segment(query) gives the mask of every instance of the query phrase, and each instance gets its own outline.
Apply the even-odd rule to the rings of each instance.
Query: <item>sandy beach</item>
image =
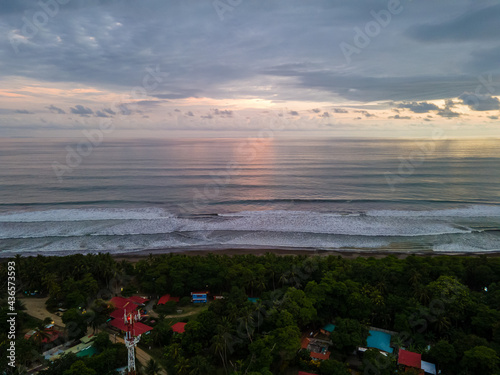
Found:
[[[371,257],[379,259],[389,256],[394,256],[400,259],[404,259],[410,255],[435,257],[440,256],[454,256],[477,257],[484,255],[490,257],[500,257],[500,251],[482,252],[445,252],[423,251],[391,251],[378,249],[374,250],[329,250],[317,249],[264,248],[224,248],[219,250],[213,249],[196,249],[192,250],[178,249],[156,249],[144,250],[128,253],[116,253],[111,255],[118,261],[125,260],[131,262],[136,262],[146,258],[151,255],[156,256],[170,254],[179,254],[191,256],[206,256],[209,254],[233,256],[236,255],[246,255],[250,254],[258,256],[262,256],[269,252],[280,256],[292,255],[297,256],[339,256],[348,259],[353,259],[359,257]]]

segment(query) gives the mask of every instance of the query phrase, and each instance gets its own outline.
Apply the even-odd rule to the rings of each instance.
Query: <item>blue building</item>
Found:
[[[209,292],[207,291],[203,292],[191,292],[192,300],[193,303],[207,303],[208,301],[208,296]]]

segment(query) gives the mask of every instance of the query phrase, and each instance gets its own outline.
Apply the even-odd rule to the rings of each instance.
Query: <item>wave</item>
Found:
[[[162,208],[112,209],[58,209],[0,214],[0,238],[24,238],[58,236],[118,235],[159,234],[194,231],[236,231],[241,230],[269,232],[293,232],[377,236],[413,236],[476,232],[480,226],[476,222],[464,223],[460,218],[475,218],[496,219],[500,218],[500,206],[473,206],[468,208],[428,211],[375,210],[364,212],[324,212],[279,210],[259,211],[245,211],[234,213],[187,215],[176,215]],[[498,223],[494,222],[490,229],[494,229]]]
[[[500,206],[474,205],[463,208],[419,211],[397,210],[375,210],[351,212],[325,212],[289,210],[247,211],[224,213],[177,215],[165,209],[156,207],[128,209],[106,208],[56,209],[5,213],[0,215],[0,247],[11,252],[47,253],[68,250],[80,252],[97,251],[134,251],[138,249],[171,248],[190,248],[194,246],[276,246],[326,248],[391,248],[391,244],[397,243],[400,249],[435,249],[439,251],[452,248],[458,251],[495,250],[500,248]],[[5,256],[10,252],[2,252],[0,256]]]
[[[80,209],[59,209],[19,212],[13,212],[0,214],[0,223],[5,222],[59,222],[111,220],[140,220],[155,219],[174,216],[170,212],[160,208],[153,207],[149,208],[125,209],[100,209],[96,208]]]

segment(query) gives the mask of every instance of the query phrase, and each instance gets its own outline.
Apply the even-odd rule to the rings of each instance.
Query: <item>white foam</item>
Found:
[[[170,216],[159,217],[164,211],[124,211],[122,216],[120,211],[91,212],[85,211],[67,210],[71,212],[58,213],[55,221],[54,216],[43,214],[36,214],[27,221],[8,221],[0,222],[0,238],[31,238],[54,237],[139,235],[166,234],[174,232],[215,231],[237,231],[301,233],[311,233],[368,236],[412,236],[468,233],[473,231],[462,223],[458,223],[448,216],[443,217],[433,216],[426,218],[419,216],[345,216],[333,214],[304,211],[267,211],[247,212],[221,217],[199,218],[182,218]],[[41,217],[48,217],[50,221],[42,221]],[[65,222],[63,218],[71,219]]]
[[[160,208],[139,208],[135,209],[59,209],[35,211],[15,212],[0,214],[0,222],[60,222],[100,220],[120,220],[139,219],[148,220],[174,216],[170,213]]]
[[[500,217],[500,206],[484,205],[474,205],[465,208],[461,208],[441,210],[412,211],[400,210],[375,210],[367,211],[367,216],[373,216],[377,217],[381,216],[390,217]]]

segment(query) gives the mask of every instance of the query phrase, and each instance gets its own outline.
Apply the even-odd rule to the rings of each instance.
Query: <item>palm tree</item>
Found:
[[[147,363],[145,370],[146,375],[157,375],[161,370],[161,369],[159,365],[154,359],[150,359]]]
[[[442,335],[447,331],[448,331],[451,326],[451,322],[449,318],[444,315],[439,315],[436,317],[435,324],[434,322],[437,332]]]
[[[41,349],[43,342],[43,340],[47,339],[47,340],[52,336],[46,331],[44,323],[40,323],[34,330],[34,334],[30,337]]]
[[[425,287],[420,286],[414,291],[414,295],[420,302],[421,303],[425,305],[426,304],[429,302],[430,298],[429,290]]]
[[[205,358],[199,355],[198,355],[191,358],[190,363],[190,368],[189,375],[205,375],[210,373],[210,366]]]
[[[222,323],[217,326],[217,333],[212,339],[213,343],[212,346],[212,350],[221,357],[221,360],[224,367],[226,374],[227,372],[227,366],[228,348],[230,351],[231,340],[233,340],[230,330],[231,325],[229,320],[225,316],[222,320]]]
[[[175,366],[175,369],[178,375],[187,375],[189,371],[190,366],[189,365],[189,361],[188,359],[184,357],[180,357],[177,362]]]
[[[28,369],[24,366],[20,365],[22,366],[18,366],[14,372],[13,375],[27,375],[28,373]]]

